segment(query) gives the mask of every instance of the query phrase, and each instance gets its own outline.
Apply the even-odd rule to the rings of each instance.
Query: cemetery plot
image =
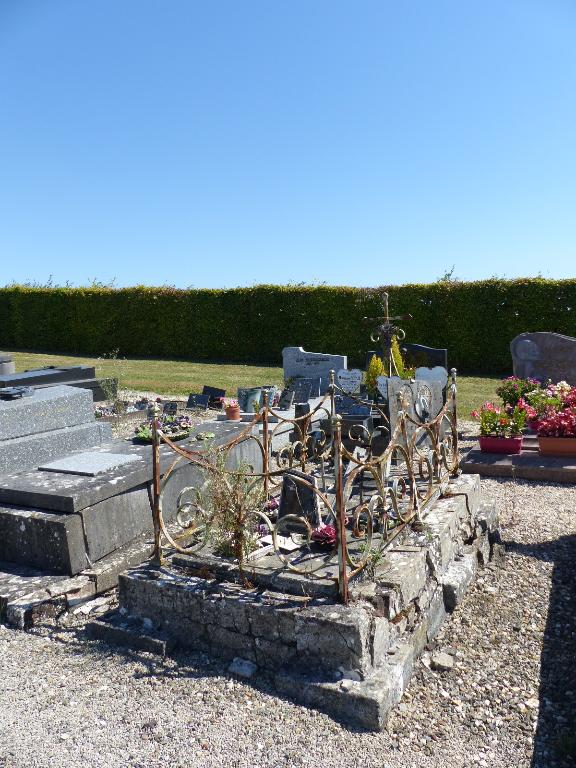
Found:
[[[481,503],[478,477],[458,478],[457,432],[455,428],[455,385],[451,385],[449,402],[433,421],[422,423],[407,406],[399,415],[386,450],[376,456],[369,445],[345,448],[340,418],[331,405],[337,398],[351,397],[332,384],[325,401],[288,420],[293,430],[293,441],[278,451],[272,450],[274,430],[286,427],[283,422],[269,423],[270,409],[264,407],[232,442],[202,456],[174,446],[168,446],[201,472],[203,481],[181,491],[177,500],[178,535],[164,524],[167,502],[163,483],[158,475],[154,500],[155,550],[154,561],[120,576],[120,613],[113,612],[90,624],[91,635],[108,640],[132,643],[162,652],[172,643],[232,659],[231,670],[250,667],[251,674],[266,674],[277,691],[363,728],[383,729],[389,711],[399,700],[410,677],[414,660],[434,637],[448,613],[459,603],[480,565],[486,564],[498,546],[497,518],[493,506]],[[254,442],[262,459],[260,468],[245,465],[232,472],[227,466],[227,452],[240,438]],[[315,437],[312,422],[320,408],[326,409],[332,430]],[[153,450],[158,453],[163,437],[157,433]],[[260,438],[254,430],[263,421],[264,429]]]

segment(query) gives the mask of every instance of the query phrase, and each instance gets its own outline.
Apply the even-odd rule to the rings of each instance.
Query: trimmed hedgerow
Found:
[[[280,364],[283,346],[302,346],[308,350],[347,354],[351,364],[363,364],[366,350],[374,348],[364,317],[379,314],[377,291],[348,287],[259,285],[255,287],[218,290],[137,287],[120,289],[106,287],[74,288],[35,287],[12,285],[0,289],[0,348],[97,355],[118,349],[119,355]],[[509,343],[519,332],[546,330],[576,336],[576,280],[555,281],[537,278],[508,281],[495,279],[478,282],[442,282],[388,287],[391,315],[411,313],[414,319],[401,322],[408,341],[449,349],[449,364],[464,372],[503,372],[511,370]]]

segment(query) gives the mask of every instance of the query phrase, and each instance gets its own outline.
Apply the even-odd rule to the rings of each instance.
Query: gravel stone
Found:
[[[227,663],[198,654],[178,654],[164,659],[142,652],[113,648],[85,638],[82,625],[91,617],[71,612],[26,632],[0,627],[0,767],[5,768],[114,768],[121,765],[130,768],[340,768],[345,764],[369,768],[530,768],[570,768],[576,765],[576,578],[576,487],[507,479],[483,479],[483,493],[497,501],[506,556],[500,564],[480,569],[470,590],[439,630],[432,647],[450,653],[456,664],[449,675],[435,673],[422,661],[416,662],[410,684],[381,734],[350,730],[325,715],[280,698],[259,674],[248,682],[229,675]]]
[[[450,671],[453,669],[455,661],[453,656],[447,653],[440,651],[436,651],[431,655],[430,664],[431,668],[437,671],[443,672]]]

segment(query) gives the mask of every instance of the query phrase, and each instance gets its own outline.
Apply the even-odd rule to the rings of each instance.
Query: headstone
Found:
[[[163,414],[167,416],[176,416],[178,412],[178,401],[168,401],[163,403]]]
[[[315,477],[297,470],[291,469],[284,474],[278,514],[279,519],[287,515],[294,515],[305,518],[313,527],[317,527],[321,522],[321,517],[318,502],[318,497],[313,488],[317,488],[317,482]],[[307,483],[311,484],[312,488]]]
[[[422,367],[417,368],[415,372],[415,380],[438,382],[443,389],[445,388],[448,381],[448,372],[443,366],[436,366],[432,368]]]
[[[353,369],[349,370],[343,369],[337,370],[336,381],[338,385],[344,392],[351,393],[359,393],[363,378],[363,373],[358,369]]]
[[[347,368],[347,357],[343,355],[336,355],[312,352],[307,352],[301,347],[286,347],[282,350],[284,375],[286,381],[297,377],[321,379],[321,394],[325,394],[330,382],[330,370],[336,371]]]
[[[294,401],[295,393],[293,389],[289,389],[285,388],[282,392],[280,396],[279,402],[277,406],[278,410],[287,410],[291,408]]]
[[[551,378],[553,383],[565,381],[572,385],[576,385],[576,338],[550,332],[536,332],[532,333],[523,333],[513,339],[510,346],[513,360],[513,373],[520,378],[534,378],[544,382]]]
[[[309,381],[302,379],[297,379],[291,383],[294,391],[294,403],[306,403],[312,396],[312,387]]]
[[[41,471],[45,471],[84,476],[90,477],[94,477],[121,466],[138,461],[139,456],[128,454],[101,453],[95,451],[75,454],[68,457],[44,464],[38,468]]]
[[[447,349],[429,347],[424,345],[408,343],[402,343],[401,350],[406,366],[410,368],[423,367],[430,367],[441,366],[448,370],[448,360]]]
[[[404,380],[397,377],[390,377],[388,381],[388,408],[391,434],[393,433],[398,422],[398,413],[401,409],[405,410],[412,419],[419,423],[424,423],[432,420],[439,414],[443,406],[442,388],[438,381],[424,381]],[[407,425],[408,436],[411,436],[416,428],[412,424]]]
[[[210,402],[210,398],[208,394],[193,394],[191,393],[188,398],[186,407],[189,409],[200,409],[207,410]]]
[[[238,388],[237,393],[238,391],[237,398],[241,413],[254,413],[259,407],[261,402],[262,390],[261,386],[256,388]],[[256,409],[254,406],[256,403]]]
[[[299,389],[309,386],[310,392],[309,397],[319,397],[322,390],[322,383],[320,378],[308,378],[302,377],[291,380],[290,388],[294,388],[297,393]]]
[[[204,385],[202,392],[203,395],[209,395],[209,405],[212,407],[221,407],[221,398],[224,398],[227,390]]]

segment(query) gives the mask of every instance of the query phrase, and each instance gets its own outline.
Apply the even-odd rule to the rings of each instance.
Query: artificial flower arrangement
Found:
[[[194,426],[194,424],[190,417],[185,415],[177,416],[160,415],[157,419],[157,423],[158,429],[162,431],[165,436],[172,440],[177,439],[182,439],[188,435]],[[153,437],[152,430],[152,421],[147,421],[138,425],[135,429],[135,439],[139,442],[152,442]]]

